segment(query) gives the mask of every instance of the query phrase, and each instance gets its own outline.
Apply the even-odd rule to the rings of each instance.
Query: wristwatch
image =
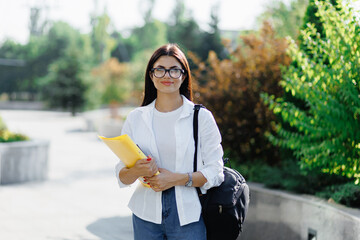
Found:
[[[192,187],[193,182],[192,181],[192,173],[186,173],[188,174],[188,178],[189,178],[185,185],[187,187]]]

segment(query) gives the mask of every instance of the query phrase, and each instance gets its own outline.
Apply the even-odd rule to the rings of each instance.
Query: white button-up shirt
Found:
[[[215,121],[210,111],[203,108],[199,112],[199,140],[197,166],[198,170],[203,174],[207,181],[200,189],[204,194],[210,187],[219,186],[224,180],[222,159],[223,151],[221,144],[221,136]],[[194,104],[182,95],[183,101],[183,108],[179,118],[175,124],[176,148],[176,157],[175,172],[180,173],[184,173],[193,172],[193,164],[195,147],[193,137],[193,128]],[[148,105],[137,108],[128,115],[122,130],[122,134],[128,134],[131,138],[142,150],[146,155],[150,155],[153,159],[158,160],[159,156],[152,124],[155,105],[155,101]],[[161,192],[156,192],[151,189],[138,184],[129,202],[129,207],[135,215],[144,220],[152,222],[157,224],[161,224],[162,218],[162,213]],[[182,226],[194,222],[199,221],[201,212],[201,207],[195,187],[175,186],[175,193],[180,225]],[[120,170],[126,166],[120,160],[115,168],[115,171],[120,187],[130,186],[121,182],[119,175]]]

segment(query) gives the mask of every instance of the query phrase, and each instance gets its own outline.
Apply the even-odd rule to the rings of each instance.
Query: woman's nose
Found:
[[[171,78],[170,73],[170,71],[166,71],[164,77],[165,78]]]

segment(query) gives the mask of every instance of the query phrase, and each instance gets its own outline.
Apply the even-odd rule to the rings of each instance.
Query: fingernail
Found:
[[[148,156],[147,161],[151,161],[151,157],[149,157]]]

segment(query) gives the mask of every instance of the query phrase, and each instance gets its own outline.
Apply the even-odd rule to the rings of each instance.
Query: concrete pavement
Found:
[[[96,132],[86,132],[84,118],[80,116],[71,117],[69,113],[34,111],[7,111],[0,111],[0,115],[4,120],[10,130],[23,133],[33,138],[50,140],[49,176],[47,181],[10,185],[0,185],[0,240],[41,240],[45,239],[64,240],[133,240],[132,234],[131,213],[127,206],[130,197],[135,187],[124,189],[118,187],[114,173],[114,167],[117,161],[115,156],[97,137]]]

